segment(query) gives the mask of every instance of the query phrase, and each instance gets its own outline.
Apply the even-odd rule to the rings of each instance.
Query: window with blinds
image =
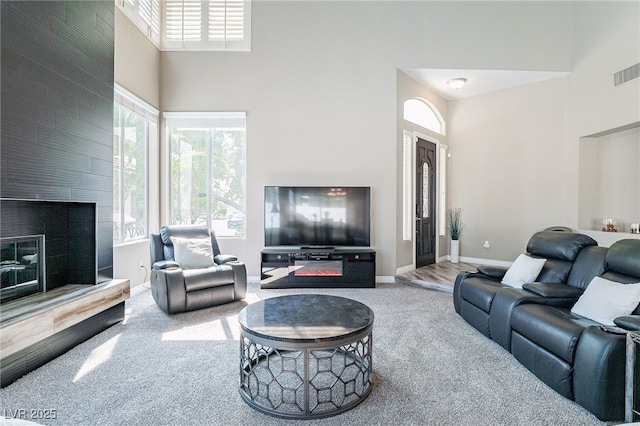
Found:
[[[250,2],[245,0],[167,0],[162,3],[164,8],[163,23],[163,50],[225,50],[250,51]]]
[[[161,50],[168,51],[179,50],[250,51],[250,22],[251,0],[116,0],[116,3],[125,13]]]
[[[116,0],[116,4],[125,14],[156,46],[160,47],[161,13],[161,0]]]

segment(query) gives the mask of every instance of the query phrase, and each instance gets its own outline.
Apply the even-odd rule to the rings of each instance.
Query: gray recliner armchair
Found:
[[[171,225],[162,227],[159,234],[151,233],[150,238],[151,262],[151,273],[150,280],[152,296],[160,308],[168,314],[191,311],[231,302],[245,298],[247,286],[246,266],[234,256],[221,254],[214,231],[202,226]]]

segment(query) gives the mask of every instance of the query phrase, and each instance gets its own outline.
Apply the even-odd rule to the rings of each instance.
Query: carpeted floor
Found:
[[[49,425],[262,425],[303,424],[299,421],[277,419],[257,412],[244,403],[238,392],[239,372],[237,314],[246,304],[259,299],[294,293],[323,293],[352,298],[370,306],[376,314],[373,336],[374,389],[363,403],[346,413],[322,420],[304,421],[305,425],[369,424],[374,425],[596,425],[603,424],[580,407],[555,393],[531,374],[500,347],[479,334],[454,312],[450,294],[402,284],[380,284],[374,289],[318,289],[262,290],[253,282],[246,301],[169,317],[157,308],[148,289],[134,292],[126,307],[127,319],[0,391],[0,411],[3,415],[23,409],[26,415],[55,409],[55,419],[34,421]]]

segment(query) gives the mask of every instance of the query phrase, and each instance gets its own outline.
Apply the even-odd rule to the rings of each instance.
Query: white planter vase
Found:
[[[459,240],[450,240],[450,262],[453,263],[458,263],[459,261]]]

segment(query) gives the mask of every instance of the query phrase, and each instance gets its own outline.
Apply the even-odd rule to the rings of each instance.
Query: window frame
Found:
[[[444,119],[436,107],[432,103],[425,99],[417,97],[407,99],[403,104],[403,119],[412,123],[441,135],[446,135],[446,127]],[[438,127],[431,126],[428,122],[433,121],[438,122]],[[421,110],[419,111],[414,108],[407,108],[412,105],[418,106]]]
[[[175,224],[174,197],[171,183],[173,178],[172,159],[173,154],[172,147],[173,128],[189,128],[209,131],[224,129],[234,129],[240,122],[244,131],[243,173],[242,180],[242,205],[246,230],[241,235],[217,235],[218,238],[247,239],[246,227],[247,219],[247,183],[246,179],[247,167],[247,131],[246,112],[238,111],[235,112],[164,112],[163,114],[167,160],[168,180],[167,222]],[[212,201],[215,197],[212,188],[213,177],[211,172],[212,166],[212,141],[206,141],[206,177],[205,196],[206,200],[205,213],[205,223],[208,228],[214,229],[212,222]]]
[[[147,239],[149,233],[153,226],[157,226],[157,219],[152,217],[150,207],[152,203],[157,203],[158,196],[157,180],[151,179],[159,173],[151,169],[152,164],[156,164],[153,160],[158,158],[159,111],[116,83],[114,88],[114,114],[116,106],[129,112],[144,120],[145,128],[145,235],[134,238],[127,238],[124,234],[124,227],[120,227],[120,235],[116,236],[113,232],[113,245],[117,246]],[[120,224],[124,223],[125,211],[123,207],[125,198],[124,189],[124,155],[124,127],[122,123],[123,118],[121,113],[118,118],[120,143],[119,150],[119,170],[118,183],[119,187],[118,196],[118,213],[120,217]],[[114,180],[116,179],[114,163]],[[114,215],[116,214],[114,198]],[[114,128],[114,138],[116,137]]]

